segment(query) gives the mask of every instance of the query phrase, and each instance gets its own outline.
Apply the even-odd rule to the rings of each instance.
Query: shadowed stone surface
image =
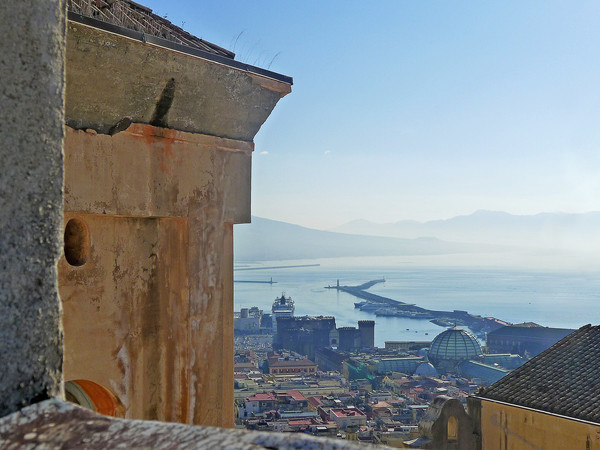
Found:
[[[405,442],[404,445],[409,448],[416,448],[442,450],[471,450],[475,449],[475,443],[473,433],[473,423],[471,418],[467,414],[461,402],[457,399],[444,395],[440,395],[433,400],[430,404],[426,414],[419,423],[419,427],[420,437],[414,440]]]
[[[132,121],[191,132],[251,142],[279,100],[292,90],[289,84],[189,55],[146,44],[69,20],[67,37],[66,124],[76,129],[92,128],[100,133],[107,133],[126,116]]]
[[[215,426],[233,426],[233,281],[232,224],[250,220],[250,179],[253,144],[135,123],[113,136],[67,128],[64,145],[65,163],[65,221],[74,234],[73,243],[84,243],[80,251],[69,251],[71,239],[66,240],[65,255],[58,263],[59,288],[64,311],[63,324],[65,339],[64,377],[66,381],[89,380],[111,391],[125,407],[126,419],[141,419]],[[79,236],[77,231],[86,229],[90,236]]]
[[[297,433],[273,433],[251,432],[243,430],[229,430],[211,427],[195,427],[178,424],[115,419],[100,415],[57,399],[50,399],[0,419],[0,448],[7,449],[71,448],[86,449],[104,448],[203,449],[240,449],[244,450],[269,448],[274,449],[318,449],[322,450],[365,449],[374,448],[373,446],[301,435]]]
[[[0,27],[2,34],[0,62],[0,153],[2,168],[0,172],[0,344],[0,417],[25,405],[62,394],[62,338],[60,322],[60,304],[57,292],[56,262],[61,250],[63,168],[62,164],[64,67],[65,5],[63,0],[23,0],[18,2],[0,1]]]

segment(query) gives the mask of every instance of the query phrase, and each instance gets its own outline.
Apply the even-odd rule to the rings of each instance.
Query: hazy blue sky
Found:
[[[331,1],[249,1],[147,0],[143,3],[195,35],[237,52],[237,59],[295,77],[293,92],[281,101],[256,138],[253,175],[253,211],[254,215],[326,229],[357,218],[388,222],[404,219],[428,220],[470,213],[478,209],[491,209],[523,214],[551,211],[581,212],[600,209],[600,1],[587,1]]]

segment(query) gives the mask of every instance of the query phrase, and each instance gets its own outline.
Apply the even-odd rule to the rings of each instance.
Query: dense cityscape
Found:
[[[437,397],[457,399],[465,410],[469,396],[498,381],[532,357],[542,352],[575,330],[543,327],[534,323],[511,324],[495,319],[487,333],[479,333],[485,340],[483,345],[470,330],[454,325],[428,341],[386,341],[383,349],[374,346],[375,320],[360,320],[356,327],[337,327],[333,316],[298,316],[294,314],[296,301],[283,293],[274,300],[271,311],[263,311],[257,307],[243,308],[234,315],[235,341],[235,361],[234,365],[236,426],[262,431],[295,432],[397,447],[408,446],[420,438],[419,424]],[[374,308],[382,306],[371,299],[354,306],[363,308],[368,305]],[[364,289],[384,279],[363,284]]]

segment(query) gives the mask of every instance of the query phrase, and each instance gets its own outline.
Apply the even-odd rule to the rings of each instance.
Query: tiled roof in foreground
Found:
[[[153,13],[151,9],[130,0],[67,0],[67,8],[71,12],[125,28],[161,38],[181,45],[232,59],[235,57],[235,53],[203,40],[189,33],[162,17]]]
[[[600,326],[592,326],[588,324],[572,333],[483,391],[478,397],[490,399],[592,422],[600,423],[600,341]]]

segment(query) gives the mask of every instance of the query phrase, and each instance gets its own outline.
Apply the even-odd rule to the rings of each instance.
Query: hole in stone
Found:
[[[85,264],[88,258],[90,245],[89,232],[87,225],[83,220],[74,218],[74,219],[69,220],[65,228],[64,239],[64,251],[65,257],[68,263],[73,266],[81,266]]]

